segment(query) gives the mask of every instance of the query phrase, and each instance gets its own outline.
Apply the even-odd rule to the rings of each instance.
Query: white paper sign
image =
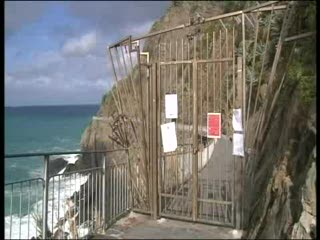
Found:
[[[175,151],[177,147],[177,140],[176,133],[175,122],[169,122],[171,123],[162,124],[161,127],[162,143],[164,151],[164,153]]]
[[[240,156],[244,156],[244,149],[243,138],[243,134],[238,133],[234,133],[233,136],[233,155]]]
[[[243,131],[242,124],[242,114],[241,109],[233,109],[233,112],[232,123],[234,131]]]
[[[176,119],[178,116],[178,107],[177,98],[177,94],[166,94],[165,97],[165,106],[166,118],[169,119]]]

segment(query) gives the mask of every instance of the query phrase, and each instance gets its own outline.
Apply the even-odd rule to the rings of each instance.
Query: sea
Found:
[[[5,154],[37,153],[50,152],[75,151],[80,150],[80,142],[82,133],[99,110],[99,105],[74,105],[72,106],[37,106],[15,107],[5,107]],[[30,183],[26,182],[5,186],[5,236],[13,238],[26,238],[35,235],[34,220],[34,213],[39,214],[42,207],[42,191],[40,182],[31,193],[24,189],[32,189],[26,184],[35,184],[37,181]],[[22,158],[5,158],[5,184],[43,177],[43,157],[24,157]],[[80,185],[78,182],[77,186],[66,186],[61,187],[60,194],[72,194]],[[67,155],[62,157],[70,163],[74,163],[77,155]],[[78,179],[82,185],[87,179],[81,175]],[[49,196],[49,199],[55,198],[55,196]],[[49,208],[51,206],[49,201]]]

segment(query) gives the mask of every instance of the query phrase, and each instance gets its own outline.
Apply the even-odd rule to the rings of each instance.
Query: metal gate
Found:
[[[233,109],[241,108],[245,150],[252,146],[247,137],[247,124],[249,116],[257,112],[258,102],[262,76],[265,72],[265,59],[266,53],[274,43],[269,43],[270,27],[276,17],[275,10],[286,10],[285,17],[289,11],[286,4],[278,6],[279,1],[272,1],[251,8],[208,18],[196,17],[188,23],[173,28],[151,33],[134,39],[130,36],[109,47],[116,83],[116,87],[111,92],[119,114],[126,113],[133,130],[128,137],[122,137],[131,144],[124,146],[132,148],[128,151],[132,158],[132,163],[129,169],[132,186],[134,207],[152,214],[156,218],[161,216],[240,228],[243,223],[244,213],[244,167],[245,157],[233,157],[232,152],[233,129],[232,124]],[[173,120],[165,118],[165,95],[175,93],[178,98],[178,116],[175,122],[178,146],[174,152],[164,154],[161,142],[160,126]],[[221,113],[221,138],[216,139],[207,138],[207,113]],[[260,18],[264,19],[264,26],[262,47],[257,48]],[[152,46],[143,47],[145,52],[140,52],[140,46],[144,45],[143,39],[148,39]],[[254,108],[250,110],[252,95],[256,94]],[[246,31],[246,26],[249,22],[256,31]],[[270,77],[270,87],[275,74],[272,70]],[[251,139],[254,143],[261,126]],[[116,59],[117,67],[112,59],[113,54]],[[260,66],[260,74],[257,73],[256,66]],[[275,62],[278,58],[279,49],[275,55]],[[246,81],[251,84],[248,88]]]
[[[235,101],[236,67],[234,41],[234,28],[226,29],[222,31],[196,35],[192,38],[159,44],[159,61],[156,66],[159,96],[156,102],[159,119],[159,125],[173,121],[165,118],[165,94],[177,94],[178,102],[178,116],[175,120],[178,148],[173,152],[165,154],[160,146],[158,159],[159,169],[158,173],[159,181],[159,212],[160,216],[203,222],[234,226],[234,157],[232,156],[231,131],[232,110],[236,105]],[[223,130],[221,139],[213,139],[207,138],[207,115],[211,112],[222,113]],[[241,57],[238,61],[241,67]]]

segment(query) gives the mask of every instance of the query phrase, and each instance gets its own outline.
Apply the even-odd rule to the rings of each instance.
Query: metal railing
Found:
[[[127,158],[124,162],[116,163],[111,161],[112,157],[111,155],[117,152],[123,152],[127,154],[127,149],[114,149],[116,150],[96,151],[84,151],[62,152],[17,154],[5,155],[5,159],[31,157],[40,156],[44,158],[44,169],[43,178],[37,178],[8,183],[5,184],[5,238],[16,239],[45,238],[64,239],[69,238],[76,239],[96,233],[102,233],[119,218],[131,209],[131,195],[128,175]],[[102,154],[102,164],[93,168],[49,174],[50,162],[50,157],[72,154]]]

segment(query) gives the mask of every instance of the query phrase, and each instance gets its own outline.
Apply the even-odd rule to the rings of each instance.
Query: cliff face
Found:
[[[256,149],[246,160],[245,199],[245,223],[246,237],[251,238],[314,238],[316,234],[315,230],[316,218],[316,194],[315,190],[316,174],[316,124],[315,95],[314,91],[315,85],[315,77],[309,77],[315,74],[315,49],[307,50],[303,47],[314,46],[315,40],[295,45],[295,54],[292,66],[281,90],[279,100],[275,106],[269,126],[266,132],[266,137],[260,149]],[[238,10],[251,4],[246,2],[230,4],[221,2],[199,1],[190,2],[186,1],[173,3],[164,16],[152,26],[151,32],[173,27],[188,22],[190,17],[196,12],[205,17],[209,17],[231,11]],[[115,108],[110,93],[105,95],[98,114],[100,118],[92,121],[83,134],[81,141],[82,150],[105,149],[111,149],[113,145],[108,137],[111,133],[109,122]],[[157,51],[155,47],[161,40],[176,39],[196,29],[188,29],[179,32],[175,35],[171,33],[157,37],[145,42],[143,50],[155,56]],[[248,125],[249,131],[247,136],[253,136],[261,109],[255,114],[250,116]],[[90,165],[101,165],[101,154],[94,157],[90,156],[84,157],[83,161]],[[262,92],[266,85],[262,85],[261,96],[263,100],[272,98]],[[312,55],[311,60],[302,53]],[[278,69],[282,69],[284,64],[280,63]],[[297,16],[302,19],[309,17],[304,16]],[[308,32],[308,27],[301,25]],[[269,79],[267,74],[264,78]],[[305,70],[308,65],[310,69]]]
[[[292,96],[286,98],[286,102],[277,108],[265,143],[264,151],[259,153],[259,157],[248,159],[247,165],[246,184],[246,211],[248,219],[247,237],[251,239],[260,238],[292,238],[297,239],[304,238],[309,238],[315,234],[314,230],[316,215],[316,197],[315,186],[316,182],[315,157],[316,140],[315,123],[315,102],[307,109],[299,103],[299,91],[296,89],[287,89],[284,96]]]

